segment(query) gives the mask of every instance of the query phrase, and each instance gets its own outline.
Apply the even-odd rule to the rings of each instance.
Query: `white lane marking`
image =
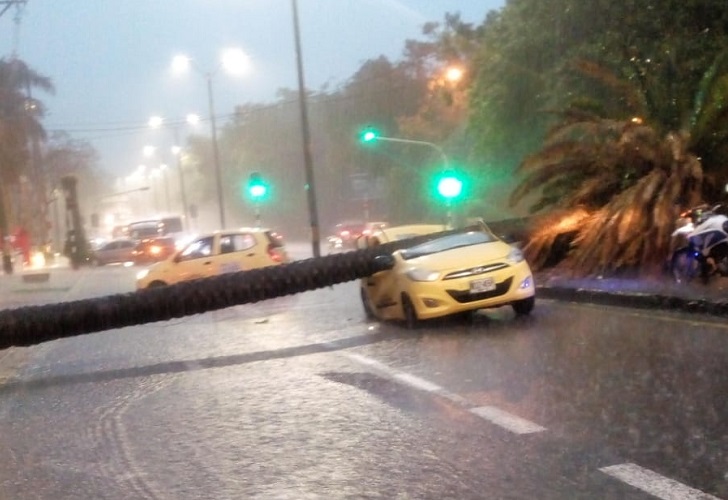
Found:
[[[346,352],[345,356],[362,364],[369,366],[391,378],[417,389],[436,394],[462,406],[472,406],[466,399],[456,394],[452,393],[437,385],[431,382],[411,374],[394,369],[374,359],[354,353]]]
[[[718,498],[663,476],[655,472],[632,463],[626,463],[600,468],[599,470],[632,486],[663,500],[719,500]]]
[[[406,384],[424,391],[436,393],[440,393],[444,391],[441,387],[424,379],[418,377],[410,374],[404,373],[399,373],[394,375],[394,378]]]
[[[503,428],[517,434],[527,434],[545,431],[545,428],[535,423],[517,416],[493,406],[484,406],[473,408],[468,411]]]
[[[485,406],[477,408],[472,408],[472,403],[465,398],[450,392],[436,384],[411,374],[397,370],[371,358],[353,353],[345,353],[344,355],[360,363],[371,367],[383,373],[392,378],[417,389],[436,394],[464,407],[469,408],[470,412],[516,434],[525,434],[545,431],[545,428],[537,424],[492,406]]]

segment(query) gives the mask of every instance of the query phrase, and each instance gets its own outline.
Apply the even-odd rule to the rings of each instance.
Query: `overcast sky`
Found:
[[[74,137],[87,139],[100,152],[102,167],[120,176],[130,173],[141,160],[141,147],[150,140],[145,124],[152,114],[176,120],[191,112],[208,115],[206,79],[199,73],[175,76],[169,68],[173,56],[182,52],[192,57],[203,72],[216,69],[222,48],[239,47],[249,54],[252,64],[247,76],[233,77],[218,71],[213,78],[216,116],[230,113],[237,103],[272,101],[278,88],[297,88],[291,2],[287,0],[28,0],[17,25],[12,8],[0,18],[0,49],[4,58],[15,52],[35,70],[51,78],[56,88],[55,96],[37,95],[47,106],[46,128],[69,130]],[[363,61],[383,54],[393,60],[400,59],[406,39],[422,39],[421,28],[426,21],[442,21],[446,12],[459,12],[464,21],[479,25],[489,10],[502,8],[503,0],[298,0],[306,85],[310,90],[341,83],[353,74]]]

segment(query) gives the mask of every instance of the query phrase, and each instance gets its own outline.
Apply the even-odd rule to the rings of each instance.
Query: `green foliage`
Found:
[[[44,108],[41,101],[32,97],[30,93],[32,88],[47,92],[53,92],[53,87],[49,79],[32,70],[27,64],[18,59],[0,59],[0,178],[5,183],[15,183],[27,167],[30,156],[29,144],[31,139],[41,140],[45,139],[45,132],[40,121],[44,114]]]
[[[543,111],[565,108],[575,98],[601,103],[605,115],[618,120],[641,116],[661,133],[684,129],[686,120],[691,114],[697,88],[706,71],[725,46],[728,27],[728,3],[716,0],[667,0],[659,2],[608,2],[600,0],[510,0],[503,10],[485,21],[477,62],[477,73],[472,92],[471,129],[477,140],[477,151],[481,158],[502,158],[515,164],[540,147],[540,142],[553,122],[554,116]]]

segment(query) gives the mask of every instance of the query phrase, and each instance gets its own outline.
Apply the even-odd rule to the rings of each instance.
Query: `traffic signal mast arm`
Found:
[[[417,140],[396,138],[376,135],[372,133],[373,137],[367,140],[376,141],[383,141],[427,146],[437,151],[441,155],[444,165],[444,169],[446,170],[450,168],[449,162],[448,158],[442,148],[435,144],[430,142],[423,141]]]

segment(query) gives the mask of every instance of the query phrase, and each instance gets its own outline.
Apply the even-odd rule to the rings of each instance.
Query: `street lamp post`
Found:
[[[169,189],[169,185],[166,170],[167,172],[168,166],[166,163],[161,163],[165,159],[158,155],[156,159],[160,161],[159,167],[152,170],[150,175],[154,176],[158,175],[162,177],[162,181],[164,185],[166,206],[167,213],[171,212]],[[144,146],[144,156],[149,157],[155,156],[158,148],[151,146]]]
[[[190,226],[185,184],[181,157],[182,148],[177,143],[176,137],[177,135],[177,128],[174,129],[175,137],[175,144],[172,149],[173,154],[175,155],[180,185],[180,196],[183,209],[182,214],[184,218],[186,229],[189,230]]]
[[[301,119],[306,187],[311,230],[313,257],[320,257],[320,232],[315,194],[314,175],[313,171],[310,136],[307,111],[301,46],[297,4],[297,0],[291,0],[292,7],[296,56],[299,93],[299,103]]]
[[[225,216],[224,201],[222,183],[222,177],[217,136],[212,80],[218,69],[223,66],[233,73],[241,73],[248,67],[248,57],[244,52],[238,49],[230,49],[224,53],[221,63],[212,71],[203,71],[188,57],[183,55],[179,55],[174,58],[172,63],[173,67],[176,71],[183,71],[190,67],[194,69],[206,79],[207,83],[208,103],[210,122],[214,164],[219,211],[220,229],[226,227]]]
[[[187,201],[185,180],[182,165],[182,147],[180,146],[179,131],[179,122],[173,122],[168,126],[173,131],[173,144],[171,151],[175,158],[179,181],[180,198],[182,209],[183,220],[187,230],[190,230],[190,218],[189,209]],[[159,116],[152,116],[149,120],[149,126],[153,128],[159,128],[165,125],[165,120]],[[196,125],[199,121],[199,117],[195,114],[188,114],[185,121],[190,125]]]
[[[217,192],[219,211],[220,229],[224,229],[226,225],[225,220],[224,200],[223,196],[221,172],[215,117],[212,82],[212,73],[206,73],[209,111],[211,130],[211,136],[213,151],[213,159],[215,171]]]
[[[159,167],[163,181],[165,190],[166,206],[167,213],[171,213],[170,197],[169,192],[169,184],[167,175],[168,165],[163,163]]]

